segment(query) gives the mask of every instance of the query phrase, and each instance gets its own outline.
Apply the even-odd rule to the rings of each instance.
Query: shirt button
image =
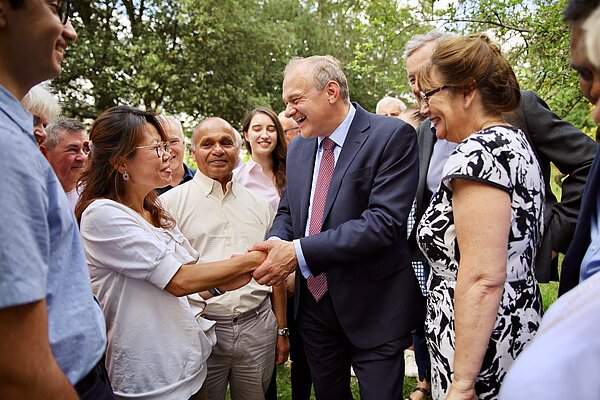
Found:
[[[237,323],[238,319],[237,315],[236,317],[234,317],[232,321],[234,322],[232,323]]]

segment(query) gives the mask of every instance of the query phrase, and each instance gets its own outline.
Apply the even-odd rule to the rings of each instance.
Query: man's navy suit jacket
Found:
[[[345,334],[356,347],[368,349],[408,335],[418,322],[418,310],[422,301],[417,281],[411,266],[411,258],[407,238],[406,221],[416,190],[418,175],[418,162],[416,132],[411,126],[396,118],[378,116],[367,112],[355,103],[356,113],[336,163],[326,200],[321,233],[305,237],[312,180],[318,139],[297,137],[290,143],[287,159],[287,188],[283,195],[269,236],[276,236],[285,240],[299,239],[308,266],[314,276],[325,271],[328,279],[329,291],[336,314]],[[298,270],[296,276],[295,310],[303,306],[300,285],[307,284]]]
[[[596,155],[584,190],[582,202],[572,243],[568,251],[563,260],[561,278],[559,288],[559,295],[561,295],[578,285],[579,281],[581,262],[590,244],[591,238],[590,230],[592,218],[596,218],[595,211],[597,206],[600,182],[600,150]]]

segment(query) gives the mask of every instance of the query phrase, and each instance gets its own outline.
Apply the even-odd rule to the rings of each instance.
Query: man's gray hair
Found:
[[[448,37],[455,36],[453,33],[443,32],[434,29],[424,34],[415,35],[414,37],[405,44],[405,50],[403,56],[404,62],[409,57],[417,50],[422,47],[427,43],[432,42],[438,42],[443,39]]]
[[[53,150],[59,142],[63,135],[73,133],[85,132],[86,128],[81,122],[73,118],[69,118],[61,116],[59,117],[52,123],[46,128],[47,137],[43,145],[49,150]]]
[[[376,114],[380,114],[380,111],[381,107],[387,104],[392,103],[398,105],[401,111],[406,109],[407,107],[405,103],[401,100],[397,98],[388,96],[384,96],[381,100],[380,99],[376,106]]]
[[[30,113],[34,115],[46,117],[51,122],[61,114],[61,108],[56,98],[43,83],[32,87],[22,100],[21,102]]]
[[[340,86],[340,96],[344,102],[349,101],[349,91],[347,79],[341,68],[340,63],[337,59],[329,55],[315,55],[306,58],[296,57],[291,59],[286,66],[284,72],[284,76],[287,76],[289,70],[298,65],[298,64],[307,63],[313,67],[313,78],[316,89],[320,91],[324,89],[329,81],[334,81]]]

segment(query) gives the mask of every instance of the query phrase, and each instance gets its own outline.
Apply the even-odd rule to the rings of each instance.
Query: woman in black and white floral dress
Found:
[[[418,80],[421,90],[421,112],[430,117],[438,138],[460,143],[444,167],[441,186],[423,217],[417,231],[419,245],[431,264],[427,305],[426,334],[432,362],[432,390],[434,399],[494,399],[498,396],[501,383],[511,363],[532,339],[539,325],[542,313],[541,297],[534,273],[535,254],[543,232],[544,187],[542,174],[533,151],[523,132],[503,122],[502,113],[513,111],[520,101],[519,87],[513,72],[497,46],[484,35],[446,38],[438,43],[430,64],[419,71]]]

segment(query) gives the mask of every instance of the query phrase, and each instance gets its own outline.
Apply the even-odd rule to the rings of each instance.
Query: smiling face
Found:
[[[57,77],[60,73],[65,51],[69,44],[76,40],[77,36],[70,22],[63,26],[58,14],[59,1],[39,0],[26,0],[22,6],[16,9],[10,6],[8,0],[0,0],[0,34],[2,38],[2,46],[0,50],[0,62],[3,70],[9,72],[1,78],[1,83],[20,99],[32,86],[42,81]]]
[[[227,122],[218,118],[213,118],[204,121],[197,127],[193,137],[194,143],[194,147],[193,154],[200,172],[206,176],[221,183],[224,190],[226,185],[232,178],[232,172],[238,161],[238,151],[233,131]]]
[[[250,145],[253,157],[259,157],[263,156],[270,157],[277,144],[277,129],[274,123],[268,115],[259,112],[255,115],[252,118],[247,132],[244,132],[244,138]]]
[[[183,161],[185,153],[185,140],[181,123],[172,117],[168,117],[159,119],[170,141],[172,158],[170,161],[172,171],[178,171],[183,169]]]
[[[435,93],[427,97],[427,101],[421,99],[420,106],[421,106],[420,113],[430,118],[432,127],[434,127],[437,138],[446,140],[458,143],[462,140],[463,130],[466,121],[470,121],[471,117],[465,107],[460,94],[454,94],[448,87]],[[431,67],[428,74],[429,79],[428,86],[423,88],[423,92],[429,92],[435,89],[443,87],[443,79],[438,72],[436,67]]]
[[[141,129],[136,147],[142,147],[134,150],[133,156],[127,158],[119,171],[122,175],[125,171],[129,174],[130,178],[126,183],[126,190],[133,190],[140,194],[140,198],[144,198],[151,191],[171,184],[172,179],[171,176],[172,171],[170,165],[171,154],[168,152],[164,152],[161,157],[157,156],[155,145],[158,145],[163,141],[156,127],[149,123],[146,123]]]
[[[417,102],[421,100],[419,95],[420,89],[417,80],[417,74],[420,68],[430,61],[432,55],[436,45],[436,42],[432,41],[426,43],[421,47],[414,51],[406,60],[407,79]]]
[[[309,63],[305,62],[296,65],[289,70],[286,75],[283,82],[283,99],[286,104],[285,116],[289,118],[293,118],[299,126],[301,135],[306,138],[312,137],[327,136],[339,125],[339,122],[331,118],[333,112],[333,102],[337,100],[337,95],[335,98],[328,94],[328,85],[337,85],[332,81],[322,90],[316,90],[315,83],[313,77],[313,68]]]
[[[585,47],[584,32],[582,26],[584,21],[575,21],[572,25],[570,33],[570,43],[571,65],[574,70],[578,73],[580,90],[585,97],[591,102],[595,104],[600,98],[600,70],[592,65],[587,55]]]
[[[60,181],[66,193],[75,189],[76,184],[79,177],[82,172],[89,153],[88,140],[85,131],[71,132],[65,132],[63,131],[59,140],[55,147],[46,151],[45,155]]]

